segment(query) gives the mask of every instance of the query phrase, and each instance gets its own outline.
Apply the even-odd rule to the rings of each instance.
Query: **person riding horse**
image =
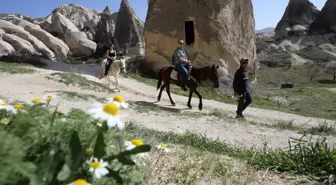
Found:
[[[114,45],[112,44],[110,44],[109,48],[106,53],[107,60],[106,64],[105,71],[104,75],[106,76],[107,75],[111,65],[116,58],[117,56],[116,50],[114,50]]]
[[[188,58],[186,50],[184,48],[184,42],[183,40],[179,40],[178,43],[180,46],[174,50],[174,61],[178,61],[175,63],[175,67],[178,72],[179,75],[177,76],[180,76],[179,81],[180,81],[180,85],[183,91],[188,91],[188,89],[186,86],[186,82],[189,74],[189,70],[191,65],[191,62]]]

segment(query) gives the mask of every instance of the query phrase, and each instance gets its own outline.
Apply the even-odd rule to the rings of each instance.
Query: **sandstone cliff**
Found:
[[[146,59],[150,68],[157,70],[162,67],[171,66],[171,57],[175,48],[178,47],[177,40],[187,38],[187,42],[191,42],[186,47],[192,61],[195,66],[203,66],[213,64],[219,64],[226,73],[233,74],[238,66],[239,59],[243,57],[248,58],[253,62],[256,56],[255,51],[255,25],[252,4],[250,0],[232,0],[224,1],[218,0],[198,1],[190,0],[178,1],[178,3],[174,3],[164,0],[150,0],[149,7],[145,25]],[[184,32],[187,28],[187,33]]]

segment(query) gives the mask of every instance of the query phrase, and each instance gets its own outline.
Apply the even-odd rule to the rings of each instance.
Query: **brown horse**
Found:
[[[215,88],[218,88],[219,86],[218,74],[217,69],[220,67],[218,66],[212,65],[214,66],[209,66],[202,68],[192,68],[191,72],[191,76],[190,80],[187,81],[186,84],[189,89],[189,98],[187,106],[191,109],[192,108],[191,103],[191,99],[194,92],[199,98],[199,110],[202,110],[203,106],[202,102],[202,98],[201,94],[197,91],[197,88],[202,81],[210,80],[213,84]],[[158,101],[160,101],[162,93],[165,87],[169,98],[172,105],[175,106],[175,104],[171,97],[170,92],[170,85],[173,84],[180,86],[178,81],[175,79],[171,79],[171,74],[175,68],[171,67],[164,67],[166,68],[162,68],[159,72],[159,78],[157,84],[157,91],[160,87],[160,91],[158,97]],[[163,80],[163,84],[162,86],[162,82]]]

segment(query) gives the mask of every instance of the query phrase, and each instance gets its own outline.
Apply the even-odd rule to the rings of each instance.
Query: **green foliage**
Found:
[[[107,168],[110,173],[93,184],[100,184],[107,181],[111,184],[117,184],[129,182],[134,183],[140,182],[145,175],[133,161],[132,156],[142,153],[151,151],[151,146],[147,145],[136,147],[129,151],[112,149],[109,147],[117,141],[114,138],[121,138],[120,133],[115,131],[97,127],[92,123],[95,122],[84,112],[78,109],[74,109],[67,115],[62,115],[57,112],[57,108],[45,106],[45,104],[31,106],[25,105],[24,111],[20,111],[11,117],[11,122],[7,125],[0,125],[0,138],[7,138],[0,141],[0,148],[1,164],[6,168],[0,171],[0,184],[17,185],[23,184],[48,185],[68,184],[78,179],[84,179],[90,182],[94,182],[93,174],[89,171],[93,157],[108,163]],[[8,114],[1,112],[0,119],[8,116]],[[134,179],[130,174],[136,174],[140,179]],[[92,152],[88,152],[92,145],[94,148]]]
[[[0,62],[0,73],[18,74],[26,74],[26,73],[30,74],[35,72],[36,71],[27,67],[31,67],[32,66],[24,63],[14,63],[4,62]]]
[[[132,124],[131,124],[126,128],[128,132],[140,135],[145,138],[151,138],[159,141],[188,146],[191,146],[200,150],[242,159],[247,161],[255,167],[265,169],[269,169],[277,171],[308,175],[315,178],[316,180],[331,184],[336,183],[335,173],[336,175],[336,149],[329,145],[328,144],[325,138],[314,140],[311,138],[305,141],[303,137],[298,140],[294,139],[289,141],[289,147],[285,149],[272,150],[265,147],[265,149],[261,151],[251,148],[252,149],[239,148],[220,141],[210,139],[203,135],[187,132],[184,134],[178,134],[171,132],[162,132],[138,127]]]

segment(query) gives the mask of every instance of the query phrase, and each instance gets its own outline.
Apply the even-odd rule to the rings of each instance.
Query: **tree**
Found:
[[[321,67],[316,64],[313,64],[308,67],[307,75],[310,83],[313,83],[313,80],[317,77],[321,75]]]
[[[328,63],[325,65],[325,73],[333,75],[333,81],[336,82],[336,61],[332,61]]]

